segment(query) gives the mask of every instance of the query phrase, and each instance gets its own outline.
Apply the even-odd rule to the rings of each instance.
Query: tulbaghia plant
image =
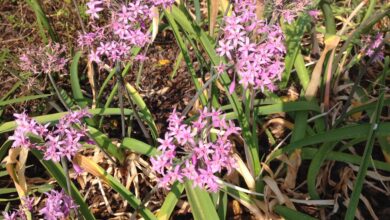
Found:
[[[225,70],[228,66],[233,66],[234,72],[238,74],[239,82],[245,89],[250,87],[255,89],[268,90],[273,91],[276,89],[275,82],[281,79],[281,75],[284,69],[284,58],[286,51],[284,44],[284,37],[280,26],[276,24],[268,24],[267,21],[258,19],[256,15],[256,1],[250,0],[236,0],[233,5],[234,9],[232,15],[224,18],[223,36],[219,41],[217,51],[220,56],[226,57],[231,65],[224,66]],[[223,67],[219,66],[217,71],[221,71]],[[235,85],[234,80],[232,85]]]
[[[184,123],[184,117],[174,110],[168,120],[169,126],[164,138],[157,140],[160,144],[158,148],[161,152],[160,155],[151,159],[153,169],[159,174],[157,186],[168,189],[171,184],[176,181],[182,182],[187,179],[193,181],[194,186],[198,186],[212,192],[218,191],[217,174],[224,170],[229,173],[236,166],[236,162],[232,156],[233,143],[229,140],[229,136],[233,134],[239,134],[240,128],[235,126],[233,122],[225,120],[221,111],[214,110],[210,111],[206,108],[201,112],[198,118],[189,124]]]
[[[75,203],[70,196],[67,195],[62,191],[51,190],[50,192],[46,193],[47,197],[45,202],[45,206],[36,213],[33,214],[41,215],[47,220],[63,220],[68,219],[73,209],[75,212],[78,207]],[[23,206],[20,206],[18,210],[11,212],[2,212],[4,220],[23,220],[27,219],[25,212],[27,210],[31,212],[33,209],[34,200],[31,196],[31,198],[23,198],[24,204]]]
[[[85,117],[90,117],[90,115],[86,109],[78,111],[70,112],[62,118],[59,121],[51,130],[49,124],[43,125],[38,123],[33,119],[29,117],[24,113],[14,115],[16,119],[17,128],[15,130],[13,135],[8,138],[13,141],[12,147],[24,147],[32,149],[37,149],[43,151],[45,160],[52,160],[56,162],[60,161],[61,157],[66,157],[70,162],[81,146],[80,140],[87,139],[87,130],[81,121]],[[41,143],[34,143],[30,141],[29,134],[38,136],[45,142]]]
[[[43,73],[62,72],[69,59],[63,56],[66,52],[67,48],[63,45],[58,43],[49,42],[46,46],[35,48],[30,48],[26,49],[24,53],[19,57],[20,62],[19,63],[20,68],[24,71],[28,71],[36,74]]]
[[[79,34],[78,41],[78,45],[83,48],[88,48],[89,54],[89,60],[101,64],[113,65],[118,61],[125,61],[130,59],[131,49],[135,47],[143,47],[151,41],[150,25],[154,17],[158,16],[156,7],[170,7],[174,2],[174,0],[155,0],[115,1],[90,0],[87,4],[88,11],[85,12],[90,16],[89,28],[91,32]],[[109,21],[106,23],[101,20]]]

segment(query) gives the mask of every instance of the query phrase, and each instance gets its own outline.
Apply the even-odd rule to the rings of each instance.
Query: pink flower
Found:
[[[16,212],[12,212],[10,213],[3,211],[2,214],[4,218],[4,220],[18,220],[18,213]]]
[[[234,48],[231,44],[230,46],[230,42],[221,40],[220,42],[219,40],[219,46],[216,50],[220,56],[224,56],[225,55],[230,59],[232,59],[231,52]]]
[[[135,56],[134,60],[137,61],[143,62],[149,59],[148,58],[148,57],[144,55],[140,54],[136,55],[138,56]]]
[[[368,35],[363,37],[362,39],[362,43],[364,44],[362,51],[367,56],[371,57],[375,54],[375,50],[376,50],[380,47],[382,42],[383,42],[384,38],[382,33],[378,33],[373,37]],[[379,50],[374,58],[374,61],[383,60],[384,58],[384,52],[383,50]]]
[[[98,12],[100,12],[104,9],[102,7],[103,1],[99,0],[89,0],[89,2],[87,4],[88,10],[85,12],[90,15],[91,15],[92,19],[99,19],[99,18]]]
[[[50,42],[44,47],[35,48],[33,47],[26,50],[20,57],[20,62],[19,67],[24,71],[29,71],[36,74],[41,73],[46,73],[59,72],[64,71],[66,65],[69,59],[63,57],[67,50],[65,46],[58,43],[54,43]]]
[[[211,112],[206,108],[199,112],[199,117],[189,125],[183,123],[184,118],[182,117],[174,110],[168,119],[169,127],[164,139],[159,139],[160,146],[157,148],[162,152],[159,156],[151,158],[153,170],[160,175],[158,186],[168,189],[171,183],[175,181],[184,181],[184,178],[193,181],[194,186],[198,186],[214,192],[218,190],[218,187],[216,174],[225,169],[229,171],[235,167],[235,161],[231,159],[232,145],[228,137],[232,134],[238,134],[239,128],[234,126],[233,121],[226,122],[220,110],[211,109]],[[211,128],[222,131],[217,134],[217,141],[213,142],[208,139]]]
[[[55,127],[49,130],[49,125],[40,125],[34,120],[28,117],[25,113],[19,114],[15,114],[16,122],[17,126],[13,135],[8,138],[14,141],[12,147],[22,147],[41,150],[44,151],[44,160],[52,160],[56,162],[60,161],[61,157],[66,157],[71,161],[80,148],[82,139],[88,139],[87,134],[87,130],[85,126],[82,122],[82,118],[91,116],[86,109],[78,111],[70,112],[62,118],[59,121]],[[36,144],[31,143],[28,136],[29,133],[39,136],[45,142]],[[74,128],[76,124],[79,129]]]
[[[77,206],[72,199],[72,198],[65,194],[64,191],[59,192],[55,190],[51,190],[49,193],[45,193],[47,196],[45,207],[40,210],[38,214],[44,215],[45,219],[49,220],[53,220],[64,219],[68,218],[71,212],[71,210],[75,210],[76,211]]]
[[[30,211],[33,209],[34,201],[35,203],[34,197],[23,197],[22,200],[24,204],[23,205],[24,208]]]
[[[235,67],[231,69],[236,71],[239,83],[244,88],[252,87],[256,89],[260,88],[263,89],[275,90],[274,82],[280,80],[284,67],[284,58],[286,51],[283,41],[284,37],[279,25],[270,25],[265,21],[257,19],[256,14],[256,2],[251,0],[236,0],[233,5],[234,13],[230,16],[224,18],[225,24],[223,28],[223,36],[219,42],[219,46],[216,50],[220,56],[226,56]],[[236,86],[234,78],[229,88],[229,92],[232,93]],[[292,11],[283,11],[288,15]],[[252,36],[254,36],[261,35],[257,39]],[[280,8],[283,4],[276,4]]]
[[[99,63],[101,62],[99,55],[94,51],[91,51],[89,55],[88,56],[89,61]]]
[[[155,7],[170,7],[174,2],[174,0],[149,0],[141,1],[141,0],[117,2],[113,5],[110,1],[94,0],[89,0],[87,3],[88,10],[86,12],[91,18],[89,25],[92,29],[86,34],[80,35],[77,41],[79,46],[83,49],[87,46],[89,56],[89,60],[97,63],[102,67],[105,65],[113,66],[118,61],[122,62],[129,61],[132,56],[132,48],[137,47],[142,48],[150,42],[151,36],[150,28],[153,18],[156,14],[153,9]],[[96,21],[103,10],[105,15],[105,21]]]
[[[321,13],[319,10],[309,10],[308,13],[314,20],[318,20],[319,17]]]
[[[219,64],[219,65],[215,67],[217,74],[221,74],[225,71],[226,67],[227,66],[222,63]]]

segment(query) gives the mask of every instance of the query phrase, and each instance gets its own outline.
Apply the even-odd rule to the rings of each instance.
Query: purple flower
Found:
[[[164,139],[158,139],[159,144],[158,149],[162,152],[159,156],[151,158],[153,170],[162,176],[158,178],[159,182],[158,186],[164,188],[169,189],[170,185],[175,181],[184,181],[184,178],[193,181],[194,185],[201,187],[213,192],[217,191],[218,187],[216,174],[225,169],[229,172],[235,167],[235,162],[231,155],[233,146],[228,137],[233,134],[238,134],[239,128],[234,126],[232,121],[227,122],[222,115],[221,111],[213,109],[210,111],[206,108],[199,112],[199,117],[189,125],[184,124],[184,118],[174,110],[168,119],[169,125],[168,131],[165,135]],[[210,132],[212,129],[216,131],[217,140],[213,142],[209,140]]]
[[[69,216],[72,210],[76,211],[77,207],[78,207],[71,198],[62,191],[61,192],[54,190],[53,190],[48,193],[45,193],[47,196],[45,207],[40,210],[38,214],[43,215],[45,219],[50,220],[67,219]]]
[[[16,212],[12,212],[10,213],[3,211],[2,214],[4,218],[4,220],[18,220],[18,213]]]
[[[13,135],[8,138],[14,141],[12,147],[21,147],[37,149],[44,151],[44,160],[52,160],[56,162],[60,161],[61,157],[65,157],[71,161],[81,147],[81,142],[83,139],[88,140],[86,127],[82,122],[83,118],[91,116],[85,108],[79,111],[71,111],[62,118],[59,121],[56,126],[50,129],[48,124],[44,125],[38,124],[35,120],[28,117],[25,113],[19,114],[15,114],[16,122],[17,126]],[[36,144],[31,143],[28,136],[29,133],[40,136],[44,142]],[[74,128],[77,124],[78,129]]]
[[[284,70],[284,64],[283,60],[285,55],[285,47],[283,43],[284,37],[281,29],[279,25],[270,25],[265,21],[257,19],[256,14],[256,1],[248,0],[236,0],[233,5],[234,9],[234,13],[230,16],[224,18],[225,24],[223,28],[223,36],[219,42],[219,46],[216,50],[220,56],[226,56],[233,65],[238,77],[238,82],[245,88],[251,87],[255,89],[267,89],[273,91],[275,88],[274,82],[281,79],[281,75]],[[231,94],[235,89],[235,78],[229,88]],[[261,37],[256,38],[252,37],[259,34]]]
[[[30,211],[33,209],[34,201],[35,203],[34,197],[24,197],[22,198],[23,204],[23,208],[24,208]]]
[[[367,56],[371,57],[375,54],[375,50],[377,50],[381,45],[384,39],[384,37],[382,33],[379,33],[374,36],[374,37],[367,35],[363,37],[362,42],[364,45],[362,52],[363,53]],[[374,61],[384,60],[384,52],[383,50],[379,50],[374,58]]]
[[[216,50],[220,56],[224,56],[225,55],[230,59],[232,59],[231,52],[229,52],[235,48],[230,44],[230,42],[228,41],[220,40],[219,42],[219,46]]]
[[[20,57],[20,62],[19,67],[24,71],[29,71],[36,74],[41,73],[48,73],[64,71],[65,66],[69,60],[63,57],[67,50],[65,46],[58,43],[53,43],[51,42],[44,47],[35,48],[35,47],[24,50],[25,51]]]
[[[318,20],[319,17],[321,13],[319,10],[309,10],[308,13],[314,20]]]
[[[37,126],[37,122],[34,120],[29,118],[26,113],[22,112],[24,113],[18,114],[13,114],[16,119],[15,121],[17,126],[15,130],[13,135],[9,137],[9,140],[13,140],[14,141],[12,145],[12,147],[20,147],[33,148],[37,146],[29,141],[28,134],[29,133],[37,135],[38,135]],[[39,130],[43,133],[44,131]]]
[[[89,33],[79,35],[77,42],[81,48],[87,47],[89,56],[89,60],[97,63],[101,66],[107,65],[112,66],[118,61],[129,61],[132,56],[131,49],[134,47],[143,47],[151,41],[151,33],[149,30],[153,19],[156,15],[154,7],[170,7],[174,2],[174,0],[144,0],[146,1],[137,0],[126,3],[126,1],[113,4],[99,0],[90,0],[87,4],[88,9],[87,12],[91,18]],[[99,12],[104,11],[107,18],[107,22],[100,21],[96,21],[99,17]]]
[[[279,11],[282,16],[287,23],[292,23],[299,15],[301,13],[306,11],[308,7],[309,7],[313,4],[311,0],[301,0],[293,1],[293,3],[289,4],[287,4],[280,0],[279,0],[275,2],[275,7],[276,11]],[[309,15],[314,17],[318,15],[318,11],[314,12],[314,10],[311,10],[307,12]]]
[[[93,19],[99,19],[99,18],[98,12],[100,12],[104,9],[102,7],[103,1],[99,0],[91,0],[87,3],[88,11],[87,9],[86,13],[92,16],[90,17]]]

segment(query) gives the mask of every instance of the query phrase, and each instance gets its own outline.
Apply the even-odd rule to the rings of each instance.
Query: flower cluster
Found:
[[[32,197],[25,197],[23,198],[22,199],[23,203],[19,207],[19,209],[10,213],[4,211],[2,213],[4,220],[25,220],[27,219],[25,213],[25,211],[32,211],[34,203],[34,198]]]
[[[19,209],[20,210],[14,211],[10,213],[4,211],[2,212],[3,218],[5,220],[25,220],[27,219],[25,213],[24,214],[23,210]]]
[[[65,194],[64,191],[59,192],[54,190],[53,190],[48,193],[46,193],[47,197],[46,204],[45,202],[45,207],[40,210],[38,214],[44,215],[45,219],[49,220],[66,219],[67,219],[70,214],[72,209],[74,210],[78,207],[74,202],[71,197]]]
[[[24,71],[29,71],[36,74],[41,73],[46,73],[46,74],[54,72],[58,72],[63,71],[65,66],[69,59],[63,57],[67,50],[65,46],[58,43],[54,43],[50,42],[50,43],[43,47],[27,49],[19,58],[20,62],[19,67]]]
[[[245,88],[251,87],[262,90],[267,89],[273,91],[277,87],[273,84],[276,80],[280,80],[284,67],[284,63],[283,59],[285,54],[284,37],[281,29],[279,25],[271,25],[264,21],[256,18],[256,1],[250,0],[236,0],[234,6],[234,11],[232,15],[224,18],[223,37],[219,41],[219,47],[216,49],[220,56],[226,56],[233,65],[240,79],[239,83]]]
[[[287,23],[292,23],[294,19],[296,19],[300,13],[304,12],[305,11],[312,5],[313,1],[311,0],[277,0],[273,3],[275,4],[276,11],[279,12]],[[315,17],[318,15],[318,11],[308,11],[311,16]]]
[[[220,111],[213,110],[209,112],[206,107],[200,114],[196,121],[191,122],[191,124],[185,124],[182,116],[174,110],[168,119],[169,125],[168,130],[163,139],[158,139],[160,144],[158,148],[161,152],[160,155],[151,159],[153,169],[162,176],[159,179],[159,187],[168,188],[174,181],[178,181],[182,182],[184,178],[193,181],[194,185],[208,190],[214,192],[218,190],[217,177],[214,175],[225,169],[229,172],[235,167],[236,163],[232,156],[232,144],[228,137],[233,134],[238,134],[240,128],[235,126],[233,122],[225,120]],[[211,133],[215,134],[215,140],[211,137]]]
[[[81,111],[70,112],[62,118],[59,121],[53,129],[49,130],[49,124],[43,125],[38,123],[33,119],[28,117],[25,113],[19,114],[14,114],[17,127],[15,130],[13,135],[8,138],[14,141],[12,147],[23,147],[41,150],[44,152],[44,159],[59,162],[61,157],[67,157],[70,161],[81,147],[80,140],[87,138],[86,128],[81,121],[83,117],[91,117],[87,110],[79,110]],[[38,136],[45,141],[42,143],[32,143],[29,138],[29,134]]]
[[[382,33],[378,33],[377,35],[373,37],[369,35],[363,37],[362,42],[365,46],[363,47],[362,51],[366,56],[371,57],[375,55],[375,50],[377,50],[381,45],[384,39],[384,37]],[[379,50],[374,58],[374,61],[384,60],[384,52],[383,50]]]
[[[123,2],[108,2],[100,0],[90,0],[87,4],[88,10],[85,12],[90,15],[91,20],[89,24],[91,32],[80,34],[78,38],[78,45],[83,48],[88,46],[89,52],[89,60],[99,64],[106,63],[112,64],[118,61],[123,61],[129,59],[131,54],[132,47],[144,47],[151,39],[151,34],[149,29],[152,19],[157,16],[155,8],[159,6],[168,7],[174,3],[174,0],[136,0],[129,3]],[[99,21],[100,15],[107,15],[108,24],[100,25]]]
[[[44,193],[48,196],[44,207],[39,211],[39,215],[43,215],[45,219],[50,220],[67,219],[70,215],[72,208],[74,211],[78,207],[74,202],[70,196],[66,195],[63,191],[59,192],[55,190],[52,190],[48,193]],[[23,198],[24,204],[17,210],[10,213],[6,212],[2,212],[4,220],[27,220],[24,210],[33,211],[34,199],[32,198]]]

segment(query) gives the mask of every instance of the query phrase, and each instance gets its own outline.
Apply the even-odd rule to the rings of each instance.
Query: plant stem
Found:
[[[61,157],[61,163],[65,174],[67,187],[67,191],[69,196],[71,196],[71,185],[70,181],[69,172],[67,164],[67,160],[65,156]]]
[[[61,94],[51,74],[52,73],[48,73],[49,78],[52,85],[60,101],[63,105],[68,111],[70,110],[68,106],[65,101],[61,95]]]
[[[119,102],[121,113],[121,134],[123,139],[126,135],[125,128],[125,121],[124,110],[123,97],[123,93],[122,93],[125,88],[121,81],[120,69],[120,65],[119,62],[116,62],[116,67],[115,65],[116,71],[118,87],[118,90]]]

